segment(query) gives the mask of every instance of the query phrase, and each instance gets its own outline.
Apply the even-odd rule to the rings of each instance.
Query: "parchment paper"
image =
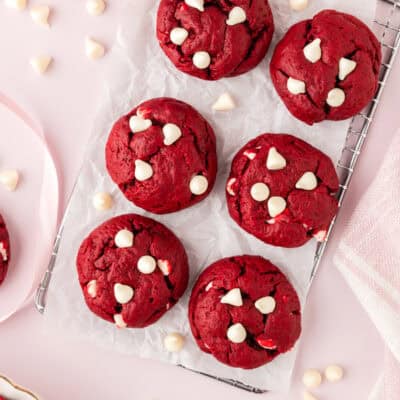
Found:
[[[116,45],[108,56],[108,70],[105,82],[106,89],[103,98],[99,99],[101,106],[93,128],[93,134],[85,163],[73,194],[65,224],[58,257],[49,291],[45,319],[51,327],[57,326],[66,333],[124,353],[166,361],[220,377],[234,379],[259,388],[270,390],[285,390],[289,385],[297,347],[264,367],[249,371],[227,367],[199,350],[191,335],[187,317],[187,306],[190,290],[199,272],[212,262],[223,257],[242,254],[257,254],[268,258],[285,272],[297,290],[303,304],[308,290],[316,242],[312,242],[298,249],[280,249],[265,244],[242,231],[229,217],[225,201],[224,188],[232,157],[247,141],[264,132],[291,133],[304,139],[325,152],[336,162],[340,156],[349,122],[327,122],[310,127],[294,119],[284,107],[273,88],[268,71],[268,64],[274,45],[290,25],[315,13],[324,8],[333,8],[352,13],[370,24],[374,14],[375,4],[374,0],[314,0],[304,13],[291,12],[286,0],[271,0],[276,26],[274,41],[266,59],[251,72],[239,77],[213,82],[205,82],[186,75],[176,70],[160,49],[155,36],[155,21],[158,0],[128,0],[120,22]],[[110,128],[116,119],[144,100],[160,96],[175,97],[191,104],[204,115],[215,129],[218,143],[219,171],[216,185],[212,193],[205,201],[184,211],[160,217],[147,213],[128,202],[112,182],[105,169],[104,147]],[[103,321],[90,312],[84,303],[75,268],[75,257],[81,241],[93,228],[110,217],[129,212],[135,212],[152,217],[170,227],[182,240],[189,255],[191,274],[189,289],[179,303],[158,322],[149,328],[132,330],[118,330],[113,325]],[[186,338],[186,345],[180,354],[168,354],[163,348],[163,336],[172,331],[182,332]],[[100,213],[92,208],[93,193],[104,190],[112,192],[116,202],[115,207],[110,212]],[[211,106],[216,98],[225,91],[232,92],[239,106],[230,113],[212,113]]]

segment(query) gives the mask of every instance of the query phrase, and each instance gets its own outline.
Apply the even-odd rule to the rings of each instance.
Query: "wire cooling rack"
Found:
[[[383,57],[379,77],[379,84],[377,92],[371,102],[362,113],[355,116],[350,123],[346,140],[339,163],[337,165],[340,183],[340,188],[337,197],[341,207],[351,182],[352,177],[375,115],[397,54],[400,46],[400,0],[377,0],[380,8],[380,17],[374,21],[374,30],[381,44]],[[54,268],[64,225],[63,221],[56,237],[48,267],[35,296],[35,305],[40,313],[44,313],[46,302],[46,295],[51,279],[52,272]],[[311,277],[310,284],[315,276],[327,246],[336,222],[336,216],[332,221],[325,240],[317,245]],[[265,393],[264,390],[250,386],[238,381],[220,378],[212,375],[190,370],[200,374],[252,393]],[[67,208],[65,215],[69,214]]]

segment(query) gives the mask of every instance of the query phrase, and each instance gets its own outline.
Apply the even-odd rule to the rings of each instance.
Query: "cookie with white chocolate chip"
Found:
[[[106,146],[106,163],[109,174],[128,199],[138,206],[148,211],[159,214],[174,212],[198,203],[206,197],[212,189],[215,181],[217,169],[216,140],[212,127],[193,107],[181,101],[170,98],[157,98],[145,102],[136,107],[129,113],[118,120],[113,127]]]
[[[268,244],[284,247],[297,247],[303,245],[313,237],[320,241],[324,241],[331,221],[337,211],[338,203],[334,196],[339,188],[338,177],[332,162],[325,154],[302,140],[288,134],[263,134],[246,144],[236,155],[232,163],[230,175],[226,187],[226,196],[230,215],[243,229]]]
[[[168,229],[163,225],[151,219],[134,214],[127,214],[110,219],[92,231],[82,243],[79,250],[76,261],[79,280],[86,303],[91,311],[100,317],[115,324],[118,328],[141,328],[153,324],[167,312],[179,299],[186,289],[188,282],[188,262],[185,250],[178,238]]]
[[[3,282],[6,276],[10,259],[10,244],[8,231],[6,225],[2,216],[0,214],[0,284]]]
[[[378,87],[378,78],[382,54],[379,42],[371,31],[363,22],[351,15],[331,10],[325,10],[316,15],[310,20],[306,20],[296,24],[290,29],[276,47],[270,66],[271,78],[279,95],[291,113],[297,118],[310,125],[325,120],[344,120],[357,114],[371,101]]]
[[[268,0],[233,0],[228,2],[224,0],[161,0],[158,11],[157,24],[157,35],[161,48],[179,70],[199,78],[207,80],[213,80],[240,75],[254,68],[264,57],[270,45],[274,30],[273,17]]]
[[[261,366],[271,361],[279,355],[288,351],[294,346],[300,334],[301,328],[301,313],[299,300],[295,290],[282,272],[270,262],[259,256],[242,255],[223,259],[216,262],[204,270],[198,279],[192,291],[189,306],[189,317],[192,333],[201,350],[212,355],[219,361],[232,367],[247,369],[253,369]]]

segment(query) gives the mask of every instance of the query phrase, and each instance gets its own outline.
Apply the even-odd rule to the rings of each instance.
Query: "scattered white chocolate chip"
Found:
[[[8,257],[7,251],[5,247],[3,242],[0,242],[0,254],[2,257],[3,261],[7,261]]]
[[[144,181],[150,179],[153,175],[153,170],[152,166],[148,163],[144,161],[140,160],[136,160],[135,163],[135,179],[139,181]]]
[[[305,372],[302,380],[304,385],[308,388],[315,388],[319,386],[321,384],[322,380],[322,376],[321,374],[318,370],[314,369],[309,369],[305,371]]]
[[[264,201],[269,198],[270,192],[269,187],[265,184],[261,182],[254,184],[251,188],[250,193],[251,197],[256,201],[260,202]]]
[[[103,0],[87,0],[86,5],[86,9],[89,14],[93,16],[97,16],[101,15],[105,11],[106,5],[105,1]]]
[[[227,331],[227,336],[230,341],[237,344],[244,342],[246,340],[247,334],[246,330],[242,324],[241,323],[237,323],[235,324],[230,326]]]
[[[130,118],[129,123],[130,128],[133,134],[134,133],[138,133],[144,131],[148,129],[152,126],[152,121],[149,119],[145,119],[140,116],[136,115]]]
[[[286,164],[286,159],[279,153],[275,147],[271,147],[268,154],[266,165],[268,170],[280,170],[286,167],[287,163]]]
[[[306,93],[306,87],[305,82],[289,77],[287,81],[287,88],[289,92],[295,95]]]
[[[295,184],[296,189],[300,189],[309,191],[313,190],[318,186],[318,182],[317,178],[314,173],[309,171],[309,172],[304,173],[301,178],[297,181],[296,186]]]
[[[316,63],[317,62],[321,59],[322,55],[321,44],[321,39],[317,38],[304,47],[303,52],[306,59],[312,63]]]
[[[115,245],[119,248],[127,248],[132,247],[134,239],[134,236],[132,232],[127,229],[122,229],[116,234],[114,239]]]
[[[4,185],[7,190],[11,191],[15,191],[17,187],[19,180],[19,174],[17,170],[2,170],[4,171],[0,171],[0,183]]]
[[[180,128],[175,124],[171,123],[166,123],[168,124],[164,125],[162,131],[163,131],[164,139],[164,145],[168,146],[173,144],[174,143],[182,136],[182,132]]]
[[[209,282],[205,289],[206,293],[207,292],[213,287],[213,282],[211,282],[213,281]]]
[[[117,327],[120,328],[126,328],[127,326],[126,322],[123,319],[122,315],[120,314],[115,314],[114,317],[114,321]]]
[[[133,297],[134,295],[134,291],[132,287],[122,284],[118,283],[114,285],[114,296],[117,302],[121,304],[125,304],[129,302]]]
[[[170,39],[172,43],[179,46],[182,45],[187,38],[189,34],[189,32],[185,29],[181,27],[176,27],[172,29],[170,33]]]
[[[193,56],[193,63],[196,67],[200,69],[204,69],[208,68],[211,62],[211,58],[208,52],[204,51],[197,51]]]
[[[27,0],[5,0],[5,5],[10,8],[13,8],[19,11],[21,11],[25,9],[27,5]]]
[[[307,8],[308,4],[308,0],[290,0],[290,7],[295,11],[302,11]]]
[[[272,218],[276,217],[284,211],[286,207],[286,202],[284,198],[277,196],[273,196],[275,197],[271,197],[268,201],[268,209],[269,213]]]
[[[228,111],[234,109],[236,106],[234,100],[230,94],[226,92],[219,96],[219,97],[212,107],[214,111]]]
[[[247,18],[245,10],[243,8],[236,6],[231,9],[229,13],[228,19],[226,20],[226,24],[230,26],[231,26],[245,22]]]
[[[192,178],[190,182],[190,190],[192,194],[197,195],[201,195],[205,193],[207,191],[208,187],[208,182],[207,178],[201,175],[197,175]]]
[[[44,74],[47,70],[51,63],[53,59],[49,56],[45,56],[41,55],[43,56],[38,56],[30,58],[30,64],[36,73],[40,74]]]
[[[139,258],[137,265],[139,271],[144,274],[150,274],[154,272],[157,266],[156,260],[152,257],[152,256],[146,255]]]
[[[204,0],[185,0],[185,3],[189,6],[197,9],[202,12],[204,11]]]
[[[243,155],[247,157],[250,160],[254,160],[256,157],[257,153],[253,151],[249,150],[245,150],[243,153]]]
[[[177,352],[181,351],[184,345],[184,338],[181,334],[174,332],[176,333],[171,333],[164,337],[164,345],[165,349],[169,352]]]
[[[317,400],[317,399],[314,395],[307,391],[304,391],[303,394],[303,400]]]
[[[344,373],[343,368],[337,365],[329,365],[325,370],[325,375],[326,379],[330,382],[336,382],[340,381],[343,377]]]
[[[223,304],[227,304],[239,307],[243,305],[243,300],[241,294],[241,292],[239,288],[234,288],[228,292],[221,298],[220,302]]]
[[[259,312],[260,311],[263,314],[268,314],[272,313],[275,309],[276,305],[276,302],[274,298],[270,296],[266,296],[259,299],[255,302],[255,306]]]
[[[112,197],[109,193],[105,192],[99,192],[94,195],[92,200],[94,208],[100,211],[104,211],[109,209],[113,206],[113,201]]]
[[[95,298],[97,294],[97,281],[95,280],[91,280],[87,285],[87,291],[90,297]]]
[[[342,105],[344,103],[345,99],[345,93],[342,89],[338,88],[333,88],[328,94],[327,100],[327,104],[332,107],[338,107]]]
[[[346,58],[341,58],[339,62],[339,79],[342,81],[357,68],[357,63],[354,61]]]
[[[45,27],[49,27],[50,26],[48,20],[49,20],[50,12],[50,7],[46,5],[36,5],[31,7],[30,12],[31,17],[34,22]]]
[[[327,232],[327,231],[322,230],[320,231],[319,231],[315,234],[313,235],[315,239],[319,242],[324,242],[326,240]]]
[[[235,196],[235,193],[233,189],[233,186],[237,180],[236,178],[230,178],[228,182],[226,188],[227,192],[232,196]]]
[[[87,37],[85,41],[85,48],[87,57],[93,60],[98,59],[104,56],[105,52],[105,47],[99,42],[89,37]]]
[[[158,261],[157,259],[157,265],[159,269],[160,269],[164,276],[168,276],[172,271],[172,267],[171,263],[167,260],[163,260],[159,259]]]

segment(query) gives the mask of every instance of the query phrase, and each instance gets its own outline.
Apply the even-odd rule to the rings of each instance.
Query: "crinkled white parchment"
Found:
[[[247,234],[229,218],[225,201],[225,183],[233,156],[247,141],[264,132],[292,133],[324,151],[336,162],[340,156],[349,122],[324,122],[311,128],[293,118],[280,101],[272,85],[268,71],[268,65],[274,45],[291,24],[309,17],[325,7],[352,13],[370,24],[375,10],[375,0],[312,0],[309,8],[303,14],[290,11],[287,0],[271,0],[276,26],[274,41],[266,59],[254,70],[237,78],[225,79],[218,82],[207,82],[188,76],[176,70],[160,49],[155,36],[155,23],[158,0],[126,0],[126,7],[121,17],[116,46],[108,56],[108,68],[104,97],[100,99],[101,109],[96,118],[86,160],[73,194],[65,224],[59,253],[48,295],[45,319],[51,327],[57,326],[66,333],[124,353],[166,361],[220,377],[233,379],[259,388],[271,390],[284,390],[288,387],[296,355],[296,348],[266,366],[249,371],[227,367],[199,350],[191,335],[187,315],[187,307],[190,290],[198,274],[209,264],[223,257],[244,254],[261,255],[269,259],[286,273],[298,292],[303,304],[308,289],[315,248],[315,241],[296,249],[282,249],[267,245]],[[215,129],[218,143],[219,169],[216,186],[209,197],[194,207],[167,216],[154,216],[136,207],[126,200],[110,179],[105,168],[104,147],[110,128],[116,119],[144,100],[161,96],[174,97],[190,103],[204,115]],[[121,330],[93,315],[86,306],[78,282],[75,266],[75,257],[82,239],[95,227],[110,217],[129,212],[135,212],[152,217],[170,227],[183,242],[189,255],[191,276],[189,287],[181,301],[158,322],[147,329]],[[186,345],[180,354],[168,354],[163,347],[163,336],[172,331],[182,332],[186,338]],[[115,206],[110,212],[100,213],[92,207],[92,194],[104,190],[112,192],[116,202]],[[232,93],[238,104],[237,109],[227,113],[213,113],[210,107],[218,96],[226,91]]]

